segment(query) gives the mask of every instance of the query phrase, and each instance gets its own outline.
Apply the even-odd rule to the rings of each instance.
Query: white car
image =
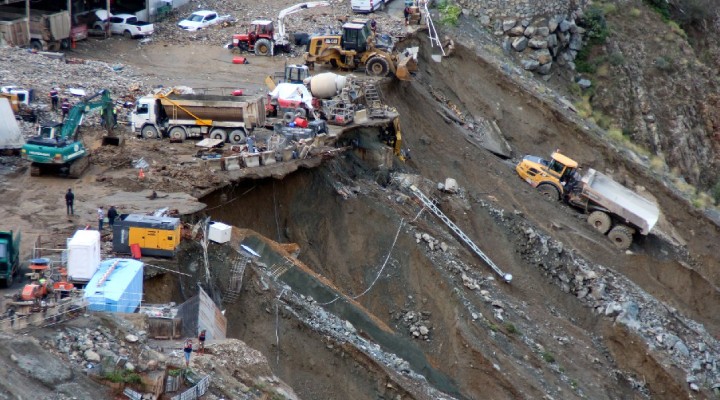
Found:
[[[154,25],[151,23],[143,21],[139,21],[135,15],[127,14],[116,14],[109,17],[110,26],[110,32],[113,34],[121,34],[129,38],[143,37],[151,35],[154,33]]]
[[[187,18],[179,22],[178,26],[182,29],[188,31],[196,31],[202,29],[229,19],[229,15],[219,16],[216,11],[206,10],[199,11],[196,11]]]

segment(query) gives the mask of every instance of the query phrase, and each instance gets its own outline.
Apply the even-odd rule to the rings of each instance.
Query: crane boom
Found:
[[[284,44],[284,41],[287,40],[285,25],[285,17],[289,15],[305,9],[320,7],[328,7],[332,4],[326,1],[316,1],[310,2],[300,3],[287,8],[280,11],[278,15],[278,29],[276,35],[275,41],[278,43]]]

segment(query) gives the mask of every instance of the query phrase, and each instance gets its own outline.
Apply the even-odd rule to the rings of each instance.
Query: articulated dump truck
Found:
[[[656,203],[640,195],[596,170],[590,168],[584,176],[580,177],[577,171],[577,163],[569,158],[559,153],[553,153],[550,161],[534,156],[527,156],[515,167],[519,176],[551,200],[563,199],[568,204],[587,213],[587,222],[601,233],[607,235],[617,248],[624,250],[630,248],[635,234],[648,235],[659,219],[660,211]]]
[[[254,128],[265,126],[265,97],[181,94],[171,92],[142,97],[137,102],[136,108],[132,115],[133,128],[136,133],[146,138],[170,137],[172,141],[182,141],[188,138],[198,138],[207,137],[235,144],[244,142],[246,138]]]

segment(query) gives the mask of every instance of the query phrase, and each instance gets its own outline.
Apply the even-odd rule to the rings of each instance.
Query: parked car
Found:
[[[121,34],[129,38],[143,37],[148,36],[154,33],[154,25],[151,23],[143,21],[139,21],[135,15],[129,14],[118,14],[112,15],[109,19],[110,25],[110,32],[113,34]]]
[[[75,14],[74,19],[76,25],[82,24],[86,24],[89,30],[93,30],[96,35],[99,32],[104,32],[109,29],[109,16],[107,10],[103,9],[95,9],[93,10],[85,11]]]
[[[231,17],[229,15],[219,16],[216,11],[206,10],[202,10],[200,11],[196,11],[187,18],[179,22],[178,25],[181,29],[188,31],[195,31],[200,30],[227,20]]]
[[[351,0],[351,8],[353,12],[366,14],[367,13],[372,13],[376,11],[380,11],[384,10],[386,1],[384,0]]]

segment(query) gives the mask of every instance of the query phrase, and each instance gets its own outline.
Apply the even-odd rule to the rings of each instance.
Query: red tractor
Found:
[[[269,20],[254,20],[251,24],[249,32],[240,34],[234,34],[232,40],[231,49],[233,53],[249,51],[254,53],[259,56],[266,56],[274,54],[274,28],[273,21]]]

